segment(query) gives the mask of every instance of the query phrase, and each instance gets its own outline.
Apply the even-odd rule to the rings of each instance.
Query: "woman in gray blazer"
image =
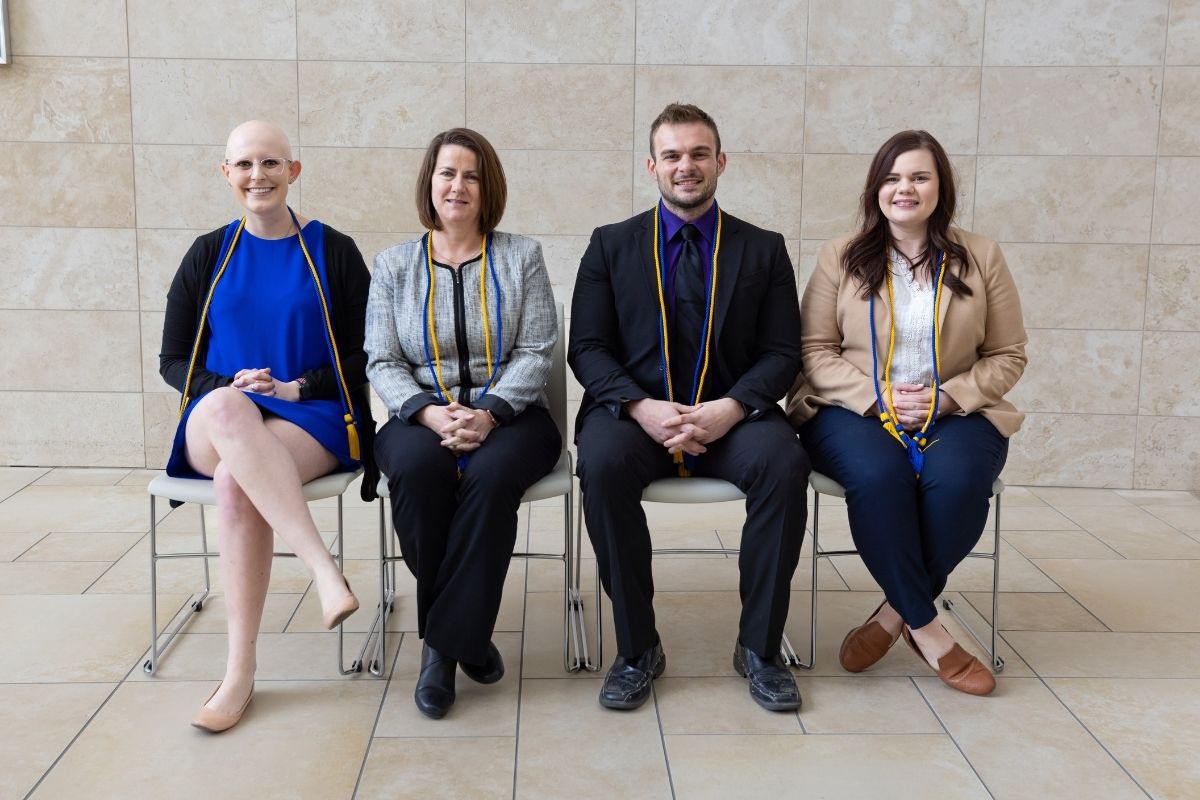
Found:
[[[558,331],[554,300],[539,242],[494,230],[504,212],[507,191],[504,173],[493,146],[476,131],[457,127],[435,136],[427,149],[416,185],[416,205],[426,234],[383,251],[375,259],[366,323],[367,377],[387,407],[388,420],[375,439],[376,459],[389,484],[394,523],[406,563],[417,580],[418,628],[424,643],[414,700],[421,713],[441,719],[454,702],[456,665],[475,682],[492,683],[503,677],[503,661],[491,638],[516,537],[518,504],[527,488],[552,469],[561,451],[561,437],[547,409],[544,388]]]

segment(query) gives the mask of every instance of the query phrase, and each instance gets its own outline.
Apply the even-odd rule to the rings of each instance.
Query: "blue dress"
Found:
[[[261,239],[244,229],[227,267],[218,284],[208,311],[209,333],[205,368],[216,373],[231,376],[243,368],[269,368],[276,380],[288,382],[313,369],[334,366],[319,297],[296,236],[275,240]],[[275,415],[301,427],[337,458],[341,470],[354,470],[360,464],[350,456],[342,402],[338,399],[312,399],[293,403],[277,397],[246,393],[265,415]],[[169,476],[203,478],[187,463],[185,431],[190,414],[203,398],[198,398],[190,403],[178,425],[166,470]],[[327,302],[330,295],[323,259],[325,237],[323,224],[313,219],[303,229],[304,240],[318,272]],[[220,252],[224,258],[236,225],[228,226]]]

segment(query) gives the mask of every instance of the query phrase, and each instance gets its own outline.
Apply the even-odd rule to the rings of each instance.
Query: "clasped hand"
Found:
[[[723,398],[691,406],[678,403],[647,398],[629,403],[625,408],[629,414],[653,440],[661,444],[672,454],[682,452],[691,455],[699,455],[707,451],[705,446],[723,437],[735,425],[746,417],[741,403],[731,398]]]
[[[456,454],[468,453],[479,448],[496,426],[491,417],[486,411],[469,408],[453,401],[448,405],[429,404],[416,413],[417,421],[442,437],[441,445]]]
[[[232,387],[242,390],[243,392],[268,396],[275,396],[285,400],[293,402],[299,400],[299,384],[294,381],[290,382],[283,382],[276,379],[271,375],[271,368],[255,368],[239,370],[235,375]]]
[[[920,384],[906,383],[897,383],[892,386],[893,411],[896,421],[904,428],[909,431],[919,430],[924,424],[929,413],[933,397],[931,388]],[[958,405],[942,390],[939,395],[937,417],[942,417],[958,409]]]

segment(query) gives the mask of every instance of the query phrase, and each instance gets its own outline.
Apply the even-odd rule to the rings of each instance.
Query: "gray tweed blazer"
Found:
[[[548,406],[544,388],[551,366],[551,355],[558,333],[555,303],[540,243],[533,239],[497,231],[493,234],[492,265],[500,285],[503,340],[500,344],[498,374],[486,397],[479,397],[488,377],[479,288],[481,260],[466,263],[457,272],[435,265],[434,315],[442,381],[454,400],[491,411],[504,423],[531,404]],[[375,258],[366,317],[367,376],[391,415],[408,421],[417,410],[439,400],[436,381],[427,361],[424,324],[429,279],[420,238],[390,247]],[[494,361],[497,357],[496,291],[490,273],[487,277],[487,298]]]

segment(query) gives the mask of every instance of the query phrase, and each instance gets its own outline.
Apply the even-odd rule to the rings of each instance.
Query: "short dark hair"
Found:
[[[649,139],[651,159],[655,159],[654,138],[656,132],[663,124],[675,124],[698,123],[706,125],[714,135],[716,144],[716,155],[721,153],[721,139],[716,123],[710,115],[695,105],[691,104],[669,103],[655,119],[651,126]]]
[[[468,128],[453,128],[435,135],[427,147],[417,179],[415,193],[416,204],[420,221],[425,228],[441,230],[442,226],[431,198],[432,178],[437,165],[438,154],[443,146],[456,145],[469,149],[477,155],[481,205],[479,225],[482,233],[490,233],[496,229],[504,213],[507,197],[507,185],[504,171],[495,149],[482,134]]]

